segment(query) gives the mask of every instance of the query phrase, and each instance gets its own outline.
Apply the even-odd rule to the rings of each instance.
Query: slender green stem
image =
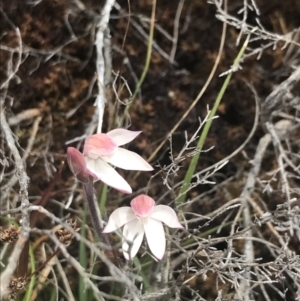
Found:
[[[138,269],[140,270],[140,274],[143,279],[143,282],[145,290],[148,291],[150,290],[151,286],[149,281],[147,275],[149,275],[148,271],[144,271],[142,266],[138,258],[136,256],[133,260],[134,266]]]
[[[92,179],[90,178],[88,182],[83,184],[83,189],[87,203],[92,221],[93,223],[94,229],[98,236],[100,240],[103,240],[104,234],[103,236],[102,231],[103,226],[102,224],[101,213],[96,199],[94,196],[94,188]]]
[[[123,115],[123,119],[125,115],[126,116],[133,102],[143,83],[148,72],[151,60],[152,51],[153,45],[154,29],[155,17],[156,4],[156,0],[153,0],[153,3],[151,17],[150,28],[149,35],[146,59],[143,71],[138,83],[133,94],[130,99],[128,104],[125,109],[125,111]]]
[[[87,266],[87,256],[86,245],[81,241],[80,240],[79,251],[79,259],[80,265],[84,268],[88,267]],[[79,275],[79,288],[78,286],[79,292],[79,300],[81,301],[85,301],[89,300],[87,298],[88,295],[86,290],[87,290],[83,277]],[[86,210],[86,205],[83,212],[81,231],[79,231],[82,233],[80,233],[82,237],[86,237],[86,227],[85,229],[87,213]]]
[[[30,282],[24,298],[23,297],[23,301],[29,301],[32,294],[33,289],[35,284],[36,278],[35,274],[34,276],[33,274],[30,279]],[[35,260],[32,246],[30,244],[29,246],[29,252],[31,268],[31,272],[35,271],[36,267],[35,266]]]
[[[99,205],[101,214],[102,212],[102,215],[105,211],[105,208],[107,199],[107,195],[108,187],[106,184],[104,184],[102,189]],[[103,215],[102,216],[103,218]]]
[[[208,116],[208,120],[205,124],[202,132],[198,141],[197,148],[198,151],[196,155],[194,155],[191,161],[187,172],[185,176],[184,181],[179,193],[179,196],[176,201],[177,204],[180,204],[184,202],[186,197],[186,192],[188,191],[191,181],[192,177],[194,173],[204,144],[210,128],[212,123],[212,119],[215,115],[221,101],[224,95],[229,83],[233,73],[238,67],[241,59],[245,51],[249,41],[250,36],[248,36],[246,40],[234,61],[234,63],[232,67],[232,71],[228,74],[216,99],[214,103],[213,107]]]
[[[55,301],[56,299],[56,291],[54,290],[52,290],[51,297],[50,296],[50,301]]]

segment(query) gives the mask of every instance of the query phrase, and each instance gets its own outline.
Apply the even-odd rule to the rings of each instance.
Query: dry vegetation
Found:
[[[300,66],[300,1],[235,0],[121,1],[71,0],[2,0],[0,11],[0,119],[1,123],[0,172],[1,191],[0,206],[0,300],[76,300],[81,301],[104,300],[121,300],[282,301],[300,300]],[[104,222],[115,208],[126,205],[139,193],[147,193],[159,203],[173,206],[186,229],[167,231],[167,252],[160,263],[152,258],[145,241],[135,261],[125,261],[120,250],[120,236],[110,233],[100,240],[93,229],[81,186],[64,163],[67,145],[81,149],[85,138],[100,128],[105,132],[118,126],[143,131],[139,138],[127,147],[139,154],[155,167],[154,173],[120,171],[133,188],[133,195],[125,195],[108,188],[105,208],[100,208]],[[212,107],[228,72],[234,73],[213,121],[184,203],[178,204],[180,188],[191,159],[197,152],[196,144],[207,118],[207,109]],[[232,68],[233,62],[248,36],[249,43],[238,68]],[[154,33],[149,69],[145,68],[151,29]],[[95,195],[101,204],[103,185],[99,181],[95,185]],[[141,87],[136,89],[144,70],[146,77]]]

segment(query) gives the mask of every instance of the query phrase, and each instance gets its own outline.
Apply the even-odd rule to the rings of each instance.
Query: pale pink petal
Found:
[[[88,157],[86,157],[87,168],[92,174],[96,175],[98,179],[102,181],[108,185],[122,192],[127,193],[132,193],[132,190],[130,186],[125,180],[125,179],[118,174],[114,169],[114,168],[100,158],[99,158],[95,160]]]
[[[91,158],[95,159],[100,156],[104,156],[111,155],[116,151],[117,147],[117,145],[108,135],[104,134],[96,134],[88,137],[87,138],[84,145],[84,149],[83,153]]]
[[[118,128],[120,129],[115,129],[107,133],[108,136],[119,146],[126,144],[130,142],[136,138],[141,132],[142,131],[131,131],[126,129]]]
[[[164,205],[158,205],[154,207],[153,212],[151,216],[151,218],[158,220],[164,223],[171,228],[184,228],[180,223],[175,212],[171,207]]]
[[[134,220],[126,224],[125,225],[123,231],[123,239],[122,246],[124,257],[128,260],[132,259],[137,253],[141,245],[143,239],[144,233],[144,229],[142,224],[138,219],[134,219]]]
[[[103,231],[103,233],[107,233],[112,232],[116,230],[132,220],[136,219],[136,217],[133,211],[130,207],[122,207],[113,211],[109,218],[108,222],[106,226]]]
[[[152,166],[147,163],[143,158],[134,152],[127,150],[123,148],[118,148],[114,154],[110,156],[103,156],[102,158],[106,161],[117,167],[127,170],[134,170],[149,171],[153,170]]]
[[[141,217],[146,217],[150,215],[153,211],[155,205],[155,201],[150,197],[146,195],[140,195],[138,196],[132,200],[130,204],[132,209],[135,214]]]
[[[149,217],[145,223],[144,222],[144,227],[145,233],[149,248],[155,257],[160,260],[163,258],[165,252],[166,244],[164,229],[162,224],[160,221],[150,218]]]
[[[73,147],[68,147],[67,152],[67,161],[70,169],[75,176],[80,182],[87,183],[89,178],[89,174],[86,168],[86,162],[84,157],[83,154]]]

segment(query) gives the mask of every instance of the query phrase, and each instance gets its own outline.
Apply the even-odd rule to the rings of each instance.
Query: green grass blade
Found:
[[[99,205],[100,210],[101,214],[102,218],[105,210],[105,208],[107,199],[107,195],[108,187],[106,184],[104,184],[102,189]]]
[[[84,268],[88,267],[87,266],[87,254],[86,245],[81,241],[80,240],[79,253],[79,259],[80,265]],[[79,274],[79,290],[78,292],[80,301],[88,301],[88,297],[87,288],[85,284],[84,280]],[[87,209],[85,205],[83,213],[81,230],[80,232],[81,236],[86,237],[86,228],[85,228],[87,216]]]
[[[32,276],[31,276],[29,285],[25,295],[23,299],[23,301],[29,301],[32,294],[33,289],[35,284],[36,278],[36,276],[34,275]],[[31,268],[31,272],[34,272],[36,268],[35,264],[35,260],[33,250],[31,244],[29,247],[29,252]]]
[[[52,290],[51,295],[50,301],[55,301],[56,299],[56,291],[54,290]]]
[[[180,204],[184,202],[186,197],[186,193],[190,185],[192,177],[195,171],[200,155],[202,149],[212,123],[212,119],[215,115],[221,101],[227,88],[233,73],[232,70],[227,76],[217,97],[214,103],[213,107],[208,116],[208,120],[205,124],[197,144],[198,154],[194,155],[191,161],[187,172],[185,176],[184,181],[179,193],[179,196],[176,201],[177,204]],[[237,69],[240,62],[241,58],[245,51],[249,41],[250,36],[248,36],[237,56],[232,67],[233,70]]]
[[[144,288],[146,291],[150,291],[151,287],[151,286],[148,279],[147,275],[149,275],[149,271],[146,266],[146,270],[144,270],[144,268],[141,264],[141,263],[137,257],[136,256],[133,260],[134,265],[139,271],[140,269],[140,274],[143,279]]]
[[[153,45],[154,29],[156,4],[156,0],[154,0],[153,3],[151,16],[150,25],[149,36],[147,50],[146,59],[142,74],[137,85],[133,94],[130,98],[129,102],[125,109],[125,111],[123,115],[123,119],[126,116],[135,98],[143,83],[148,72],[151,60],[152,51]]]

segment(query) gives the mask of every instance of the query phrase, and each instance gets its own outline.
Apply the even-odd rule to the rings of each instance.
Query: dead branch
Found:
[[[8,264],[5,270],[1,275],[0,282],[0,293],[4,296],[8,293],[7,288],[11,278],[16,268],[18,263],[19,257],[24,246],[29,237],[30,216],[30,212],[28,210],[30,205],[28,198],[28,184],[29,180],[24,166],[23,161],[15,144],[15,140],[7,122],[3,112],[0,119],[1,128],[5,136],[8,147],[12,154],[15,160],[15,164],[17,171],[20,188],[19,193],[19,197],[21,202],[22,218],[20,222],[22,226],[22,229],[19,238],[9,259]]]

